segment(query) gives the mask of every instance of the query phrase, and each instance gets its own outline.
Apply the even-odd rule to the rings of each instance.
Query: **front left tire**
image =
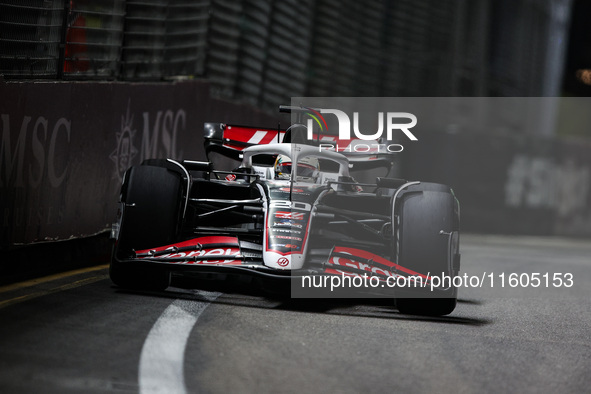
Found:
[[[164,290],[170,285],[170,272],[165,267],[151,266],[137,266],[124,260],[134,256],[134,251],[157,247],[173,243],[177,238],[181,217],[182,181],[180,175],[166,168],[148,165],[133,166],[126,174],[121,197],[124,204],[119,235],[115,248],[109,271],[111,279],[116,285],[126,288],[148,290]]]

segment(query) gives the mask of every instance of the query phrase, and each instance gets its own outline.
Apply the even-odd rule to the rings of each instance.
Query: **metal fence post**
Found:
[[[68,20],[70,9],[70,0],[64,0],[64,6],[62,18],[62,24],[60,41],[59,50],[59,55],[57,67],[57,80],[63,80],[64,71],[65,53],[66,41],[68,25]]]

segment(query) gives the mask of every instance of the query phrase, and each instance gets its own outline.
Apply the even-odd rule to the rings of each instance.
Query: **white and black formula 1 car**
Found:
[[[407,278],[406,286],[393,287],[396,306],[403,314],[445,315],[454,311],[458,290],[451,285],[434,287],[428,285],[433,276],[454,278],[459,272],[459,203],[448,185],[379,177],[373,182],[357,183],[350,173],[361,168],[365,170],[391,163],[391,153],[377,151],[360,155],[350,148],[341,153],[314,145],[296,143],[294,126],[284,131],[205,123],[205,144],[208,157],[219,156],[240,160],[238,167],[227,171],[215,170],[211,161],[152,159],[126,170],[121,190],[118,222],[113,227],[113,235],[116,240],[109,276],[116,285],[127,288],[161,290],[170,286],[171,273],[194,272],[249,275],[278,280],[321,275],[361,276],[374,278],[372,283],[383,284],[366,290],[392,289],[393,278]],[[334,137],[322,136],[322,142],[331,138],[342,146],[352,145],[356,141],[336,141]],[[282,112],[295,112],[300,107],[281,107]]]

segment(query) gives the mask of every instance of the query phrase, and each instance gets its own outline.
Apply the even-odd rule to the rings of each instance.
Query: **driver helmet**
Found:
[[[302,181],[316,182],[319,175],[319,163],[317,158],[311,157],[304,157],[298,161],[297,180]],[[290,179],[292,164],[291,158],[285,155],[279,154],[274,164],[275,179],[286,180]]]

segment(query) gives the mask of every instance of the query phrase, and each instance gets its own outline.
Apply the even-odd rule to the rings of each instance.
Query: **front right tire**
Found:
[[[434,276],[444,275],[452,277],[458,274],[453,264],[458,255],[459,225],[459,209],[457,201],[450,188],[444,185],[429,183],[423,183],[409,187],[403,192],[396,203],[398,207],[394,217],[398,218],[396,237],[396,249],[397,263],[418,273]],[[396,298],[396,306],[401,313],[416,315],[441,316],[449,314],[455,309],[457,301],[457,288],[452,286],[446,290],[433,293],[429,287],[423,288],[413,288],[403,297]]]

